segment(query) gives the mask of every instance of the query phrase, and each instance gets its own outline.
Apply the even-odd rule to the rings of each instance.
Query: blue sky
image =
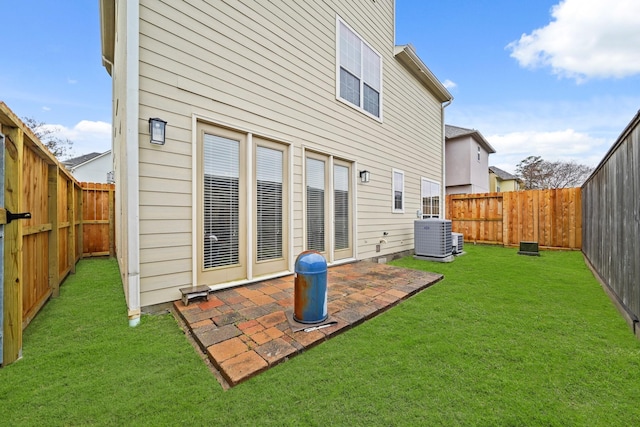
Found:
[[[446,123],[479,130],[498,152],[490,156],[490,163],[513,173],[519,161],[530,155],[539,155],[548,160],[572,160],[591,165],[596,165],[640,107],[640,2],[635,0],[540,0],[525,2],[510,0],[428,0],[396,0],[396,44],[412,43],[425,63],[453,94],[455,100],[446,110]],[[61,135],[74,140],[74,155],[110,149],[111,97],[111,80],[101,64],[98,7],[98,0],[71,0],[60,2],[45,0],[0,1],[1,10],[10,11],[10,19],[3,20],[3,58],[0,64],[0,98],[20,117],[28,116],[58,127]]]

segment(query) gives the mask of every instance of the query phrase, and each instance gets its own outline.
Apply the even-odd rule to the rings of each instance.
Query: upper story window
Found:
[[[382,60],[380,55],[338,17],[336,18],[337,26],[337,86],[336,97],[340,100],[344,101],[379,120],[382,118]]]
[[[481,148],[479,144],[477,147],[477,161],[479,162],[481,159]]]

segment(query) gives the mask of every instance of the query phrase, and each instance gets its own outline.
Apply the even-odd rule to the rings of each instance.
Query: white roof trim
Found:
[[[407,45],[395,46],[394,51],[394,55],[404,66],[415,74],[419,81],[431,91],[441,103],[454,100],[451,94],[417,55],[414,47],[410,44]]]

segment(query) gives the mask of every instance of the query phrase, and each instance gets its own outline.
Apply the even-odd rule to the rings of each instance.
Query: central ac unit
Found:
[[[463,234],[461,233],[452,232],[452,240],[453,254],[457,255],[462,254],[463,250]]]
[[[414,230],[415,256],[422,257],[433,258],[436,260],[446,261],[452,259],[452,245],[451,224],[451,220],[435,219],[423,219],[414,221]]]

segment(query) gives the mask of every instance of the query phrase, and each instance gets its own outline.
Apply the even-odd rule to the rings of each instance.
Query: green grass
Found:
[[[80,261],[76,273],[61,287],[61,297],[50,301],[25,332],[23,360],[0,370],[0,425],[224,425],[228,426],[287,425],[485,425],[629,426],[640,424],[637,388],[640,383],[640,345],[585,266],[580,252],[543,252],[541,257],[518,256],[515,249],[466,245],[467,254],[446,265],[404,258],[395,265],[443,273],[446,279],[383,314],[228,391],[223,391],[170,315],[144,316],[138,328],[128,328],[123,294],[115,261],[101,259]]]

